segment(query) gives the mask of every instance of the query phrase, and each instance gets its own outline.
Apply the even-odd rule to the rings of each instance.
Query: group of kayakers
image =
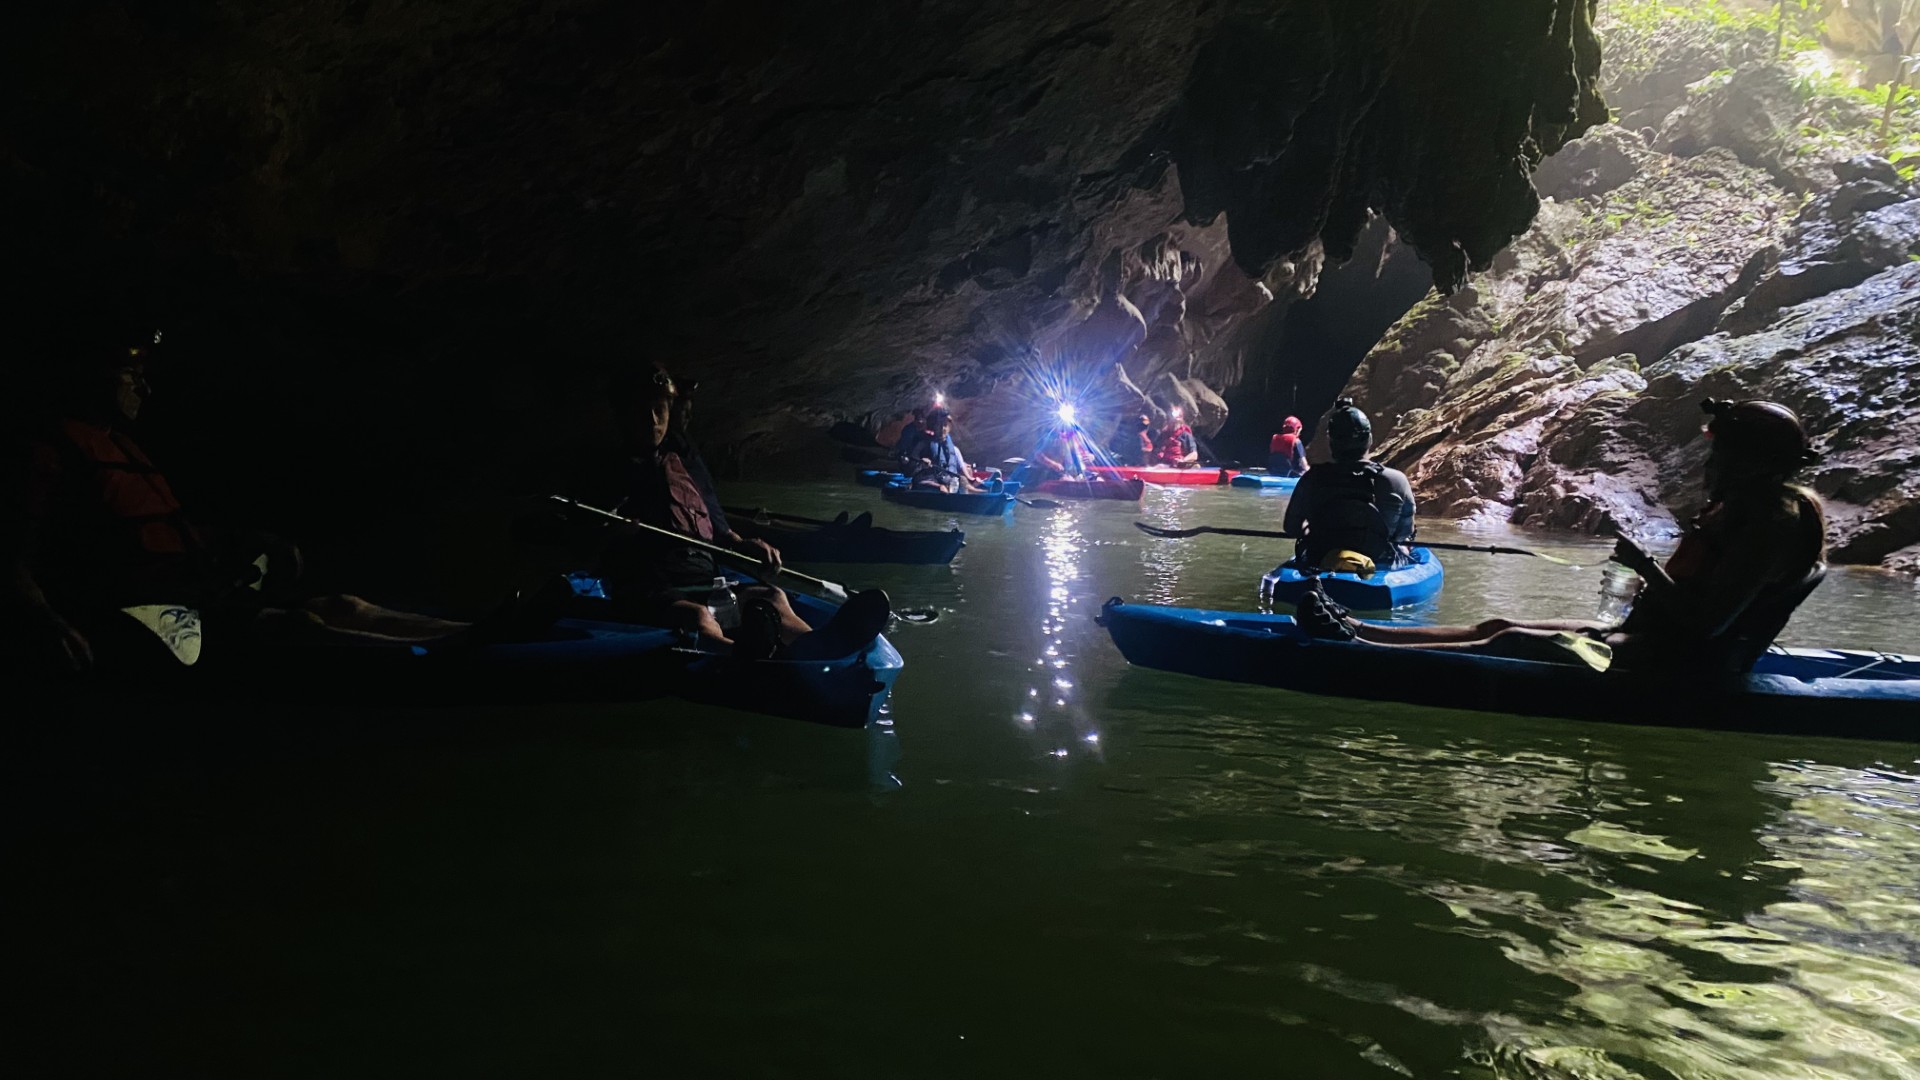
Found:
[[[343,640],[441,642],[498,631],[494,621],[455,622],[308,588],[297,545],[266,535],[210,529],[194,519],[129,432],[150,394],[148,366],[161,337],[146,331],[72,342],[52,408],[31,434],[5,501],[10,632],[35,654],[68,669],[153,654],[156,641],[184,660],[207,638],[256,641]],[[1623,537],[1613,557],[1645,580],[1645,593],[1626,620],[1614,625],[1496,619],[1465,627],[1397,627],[1357,621],[1313,591],[1299,606],[1299,623],[1315,636],[1536,659],[1598,647],[1633,668],[1685,662],[1741,671],[1753,663],[1824,574],[1825,520],[1820,500],[1791,479],[1814,456],[1798,416],[1774,402],[1708,402],[1707,505],[1664,566]],[[765,541],[743,537],[730,526],[690,433],[692,393],[659,364],[641,364],[617,373],[610,394],[626,449],[624,498],[614,513],[633,523],[607,533],[599,566],[612,607],[623,619],[681,629],[718,648],[757,658],[840,656],[883,632],[891,615],[888,598],[878,590],[853,595],[825,627],[809,627],[778,588],[727,586],[715,553],[723,550],[777,571],[782,556]],[[1306,469],[1298,421],[1290,416],[1273,442],[1274,464],[1298,476],[1283,527],[1298,540],[1296,564],[1313,571],[1390,569],[1404,560],[1415,537],[1415,498],[1406,474],[1371,460],[1372,427],[1365,413],[1343,398],[1323,422],[1331,461]],[[902,425],[894,444],[898,464],[916,484],[948,492],[981,491],[978,475],[953,440],[951,413],[938,406]],[[1098,452],[1069,416],[1037,451],[1032,465],[1051,476],[1086,476]],[[1121,429],[1176,467],[1198,460],[1197,440],[1177,409],[1158,432],[1144,414]],[[537,615],[539,604],[520,603],[499,616],[500,623]],[[710,601],[718,589],[733,599],[722,609]]]
[[[1637,671],[1744,672],[1751,668],[1825,576],[1826,527],[1824,507],[1816,494],[1792,482],[1798,471],[1818,459],[1799,416],[1779,403],[1757,400],[1729,402],[1710,399],[1702,403],[1710,449],[1703,471],[1708,504],[1689,524],[1677,549],[1663,565],[1629,537],[1618,539],[1612,559],[1638,575],[1645,587],[1625,619],[1617,622],[1487,620],[1471,626],[1429,627],[1366,622],[1352,618],[1315,590],[1299,604],[1297,621],[1314,636],[1416,648],[1466,651],[1519,659],[1566,661],[1569,654]],[[1343,399],[1328,417],[1326,427],[1333,460],[1302,475],[1286,512],[1285,532],[1298,536],[1298,564],[1324,572],[1392,566],[1404,560],[1414,535],[1414,498],[1406,475],[1368,459],[1372,430],[1365,414]]]
[[[555,598],[519,598],[473,624],[375,605],[355,596],[318,593],[305,580],[299,546],[269,535],[209,528],[187,511],[165,475],[136,443],[131,430],[151,394],[148,365],[161,347],[161,334],[138,329],[68,339],[42,414],[27,427],[4,493],[7,637],[12,656],[42,660],[26,670],[176,671],[167,656],[190,668],[210,642],[213,654],[236,658],[251,650],[331,641],[448,645],[517,632],[560,613]],[[692,403],[664,366],[642,365],[615,375],[611,397],[627,453],[623,501],[616,512],[638,524],[608,530],[601,555],[603,580],[614,609],[625,620],[679,628],[739,655],[804,659],[843,655],[882,632],[891,616],[888,598],[879,590],[854,594],[825,627],[809,627],[777,588],[743,587],[723,626],[706,599],[722,574],[711,547],[733,551],[773,571],[782,563],[777,549],[731,530],[688,431]]]

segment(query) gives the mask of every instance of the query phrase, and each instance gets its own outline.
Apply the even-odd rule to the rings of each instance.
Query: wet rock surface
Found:
[[[1374,418],[1382,459],[1409,471],[1424,512],[1595,532],[1669,536],[1703,501],[1698,479],[1706,451],[1697,404],[1705,396],[1775,399],[1799,411],[1827,457],[1808,479],[1830,503],[1832,558],[1913,569],[1920,565],[1920,484],[1913,471],[1920,444],[1920,200],[1882,161],[1856,160],[1837,169],[1829,187],[1795,211],[1796,196],[1728,150],[1712,146],[1691,159],[1644,152],[1634,178],[1609,191],[1545,208],[1533,231],[1469,291],[1423,302],[1370,354],[1348,388]]]
[[[1830,504],[1832,558],[1920,571],[1920,487],[1913,478],[1920,411],[1920,185],[1888,159],[1859,149],[1876,131],[1852,97],[1816,93],[1819,56],[1776,57],[1773,35],[1755,24],[1673,19],[1678,10],[1640,6],[1613,24],[1602,84],[1620,122],[1596,128],[1543,161],[1535,179],[1547,201],[1528,232],[1454,297],[1430,296],[1384,337],[1356,372],[1347,389],[1373,415],[1380,457],[1408,472],[1426,513],[1595,532],[1672,536],[1703,502],[1700,399],[1764,397],[1798,410],[1826,457],[1805,476]]]

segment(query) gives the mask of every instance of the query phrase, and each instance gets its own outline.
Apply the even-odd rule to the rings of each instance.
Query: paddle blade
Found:
[[[843,603],[849,599],[849,592],[844,586],[833,582],[823,580],[820,583],[822,590],[828,598]]]

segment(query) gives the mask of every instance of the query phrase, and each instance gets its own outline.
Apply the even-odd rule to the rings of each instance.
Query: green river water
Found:
[[[835,567],[825,574],[944,614],[891,635],[908,660],[886,725],[858,733],[676,704],[482,711],[430,722],[372,712],[337,720],[355,736],[207,759],[177,752],[107,765],[74,753],[16,845],[15,955],[34,1001],[18,1013],[34,1075],[976,1077],[1920,1078],[1920,745],[1731,735],[1509,717],[1327,699],[1128,668],[1092,619],[1105,597],[1245,608],[1282,549],[1240,539],[1150,540],[1129,523],[1277,525],[1283,497],[1222,489],[1150,489],[1143,507],[1095,504],[962,521],[969,544],[952,568]],[[1453,554],[1435,619],[1590,615],[1599,575],[1516,557]],[[1839,571],[1794,621],[1789,642],[1920,652],[1920,594],[1903,578]],[[823,485],[730,488],[727,501],[805,512],[871,508],[881,523],[941,528],[947,518],[882,504],[874,491]],[[1605,542],[1481,533],[1428,524],[1428,539],[1508,539],[1600,565]]]

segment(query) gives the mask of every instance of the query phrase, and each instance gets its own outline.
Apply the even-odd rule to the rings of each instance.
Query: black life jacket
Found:
[[[1401,512],[1400,498],[1383,490],[1384,467],[1372,461],[1330,463],[1313,469],[1314,499],[1306,525],[1307,534],[1299,544],[1299,560],[1307,565],[1318,566],[1327,555],[1340,550],[1351,550],[1365,555],[1383,569],[1401,561],[1392,533]]]

